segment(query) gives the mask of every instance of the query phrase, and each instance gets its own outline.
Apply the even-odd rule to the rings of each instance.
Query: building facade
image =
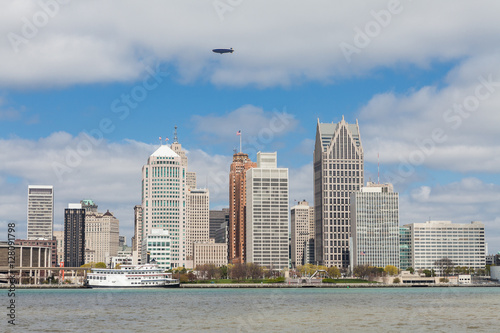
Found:
[[[148,254],[149,256],[149,263],[154,259],[160,268],[167,270],[172,269],[171,260],[171,241],[170,234],[168,230],[160,229],[153,228],[148,235],[143,238],[142,251],[142,255],[141,262],[144,264],[148,262]]]
[[[293,268],[303,264],[304,260],[304,252],[306,249],[306,242],[310,239],[314,239],[314,207],[309,206],[308,202],[304,200],[292,207],[290,212],[291,226],[291,263]]]
[[[209,242],[209,193],[208,189],[191,189],[187,191],[186,202],[186,254],[187,260],[193,260],[193,242]]]
[[[399,228],[400,234],[400,269],[405,270],[411,267],[412,267],[411,246],[411,233],[409,228],[404,226],[400,226]]]
[[[209,238],[216,238],[216,234],[218,230],[222,227],[227,227],[229,222],[229,208],[224,208],[220,210],[210,210],[209,213]]]
[[[185,267],[186,261],[186,169],[183,165],[182,158],[169,147],[166,145],[161,145],[149,158],[146,165],[143,166],[142,173],[142,233],[143,245],[145,237],[149,235],[153,229],[163,229],[169,231],[169,237],[171,238],[170,251],[171,256],[170,261],[172,268]],[[144,249],[141,249],[141,253],[144,254]]]
[[[53,186],[43,185],[28,185],[27,228],[27,236],[28,240],[44,239],[48,240],[52,240],[53,232],[53,221],[54,193]]]
[[[69,204],[67,209],[65,209],[64,228],[64,244],[65,248],[64,253],[64,267],[79,267],[85,263],[85,209],[82,209],[82,204]]]
[[[107,257],[117,255],[119,248],[119,221],[109,210],[105,213],[93,212],[86,211],[85,220],[85,243],[86,251],[94,251],[94,257],[92,262],[103,262],[109,264],[106,260]],[[87,258],[85,263],[89,263],[90,257]]]
[[[223,243],[215,243],[213,238],[206,242],[197,242],[193,243],[193,269],[197,267],[204,264],[213,264],[219,267],[223,266],[228,264],[227,257],[227,244]]]
[[[351,196],[351,210],[350,208],[352,235],[351,260],[352,260],[351,267],[363,265],[368,265],[378,267],[383,267],[390,265],[400,268],[400,241],[399,218],[399,194],[393,192],[393,188],[391,184],[376,184],[369,182],[366,187],[361,188],[361,192],[354,192]]]
[[[64,262],[64,253],[65,249],[64,240],[64,231],[54,231],[53,234],[53,238],[56,242],[56,266],[60,266],[61,262]]]
[[[143,221],[142,206],[137,204],[134,208],[134,235],[132,238],[132,245],[133,257],[138,258],[136,264],[140,264],[142,253],[141,246],[142,248],[142,231]]]
[[[245,215],[246,207],[246,178],[248,170],[257,166],[257,164],[249,159],[248,155],[240,152],[233,155],[233,161],[230,167],[229,182],[229,200],[228,253],[228,258],[229,262],[234,264],[239,263],[245,263],[246,259],[246,235],[245,237],[246,221]]]
[[[25,247],[35,248],[39,247],[41,248],[43,247],[50,248],[50,263],[48,263],[48,266],[43,266],[46,267],[57,267],[57,244],[56,240],[36,239],[38,240],[28,240],[16,239],[15,241],[15,245],[19,245]]]
[[[318,118],[314,156],[314,175],[315,239],[315,258],[318,263],[327,266],[336,266],[340,268],[347,268],[350,262],[349,249],[349,238],[351,233],[350,218],[350,198],[352,193],[359,191],[363,184],[363,151],[358,123],[349,125],[343,118],[339,123],[320,123]]]
[[[485,267],[485,256],[486,256],[484,223],[480,222],[472,222],[468,224],[451,223],[451,221],[428,221],[424,223],[413,223],[404,226],[410,229],[411,239],[411,244],[412,266],[415,270],[424,269],[434,270],[437,274],[442,275],[448,266],[463,266],[476,269]]]
[[[280,270],[289,267],[289,230],[288,226],[289,216],[289,201],[288,168],[277,168],[277,153],[264,153],[258,152],[257,157],[257,167],[249,169],[246,176],[246,196],[247,200],[246,213],[246,262],[255,263],[273,270]]]

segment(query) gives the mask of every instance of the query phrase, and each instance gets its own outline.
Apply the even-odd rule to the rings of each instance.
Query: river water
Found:
[[[0,327],[0,332],[208,332],[432,332],[500,332],[500,288],[385,288],[315,289],[311,288],[291,289],[93,289],[65,290],[16,290],[16,326],[8,325],[5,314]],[[3,297],[6,306],[8,301]]]

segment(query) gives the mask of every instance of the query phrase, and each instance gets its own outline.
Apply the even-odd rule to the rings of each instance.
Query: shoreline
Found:
[[[257,283],[247,284],[210,284],[182,284],[177,288],[194,289],[217,288],[262,288],[328,288],[453,288],[476,287],[500,287],[500,284],[466,284],[458,285],[436,284],[363,284],[331,284],[327,283],[315,284],[261,284]],[[16,285],[16,290],[25,289],[96,289],[78,285],[62,285],[58,286],[52,285]],[[9,289],[9,285],[0,285],[0,289]],[[148,289],[146,288],[135,288],[138,289]],[[109,290],[114,288],[105,288]]]

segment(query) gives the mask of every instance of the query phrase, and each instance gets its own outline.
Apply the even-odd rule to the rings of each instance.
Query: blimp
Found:
[[[232,53],[234,52],[233,48],[229,48],[231,49],[213,49],[212,51],[215,53],[223,54],[226,53]]]

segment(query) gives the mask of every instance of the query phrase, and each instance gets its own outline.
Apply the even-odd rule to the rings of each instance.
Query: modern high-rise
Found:
[[[152,229],[161,229],[168,230],[171,241],[170,249],[171,253],[171,265],[173,268],[180,267],[185,267],[186,262],[186,169],[182,163],[182,158],[167,145],[161,145],[148,159],[147,164],[143,166],[142,171],[142,236],[143,244],[146,236],[150,234]],[[144,248],[140,251],[144,254]]]
[[[310,239],[314,239],[314,207],[309,206],[308,202],[304,200],[291,208],[291,259],[292,267],[296,267],[302,265],[304,261],[304,252],[306,249],[306,242]]]
[[[53,215],[54,199],[53,186],[43,185],[28,185],[27,228],[27,236],[28,240],[34,240],[41,239],[52,240],[53,226]]]
[[[257,167],[249,169],[246,173],[246,196],[247,200],[246,211],[246,262],[255,263],[273,270],[280,270],[289,267],[289,201],[288,168],[277,168],[277,153],[265,153],[257,152]]]
[[[181,162],[184,167],[186,171],[186,188],[189,189],[196,189],[197,185],[196,180],[196,173],[187,171],[188,169],[188,159],[186,155],[186,152],[182,149],[182,145],[178,142],[177,130],[177,126],[175,126],[174,139],[171,148],[175,153],[181,157]]]
[[[133,262],[136,264],[141,264],[142,249],[141,251],[142,243],[142,229],[143,221],[142,206],[137,204],[134,208],[134,235],[132,239],[132,250],[135,255],[137,262]]]
[[[399,226],[400,238],[399,236],[400,244],[400,269],[405,270],[412,267],[411,254],[411,237],[410,228],[405,226]]]
[[[193,260],[193,242],[209,242],[209,189],[191,189],[187,191],[186,200],[186,256],[187,260]]]
[[[445,267],[452,266],[463,266],[476,269],[485,267],[486,248],[485,247],[485,236],[484,223],[476,221],[467,224],[451,223],[451,221],[428,221],[424,223],[413,223],[404,226],[409,228],[411,236],[411,246],[412,266],[415,270],[424,269],[434,269],[437,274],[442,274]]]
[[[248,170],[257,166],[257,164],[249,159],[248,155],[242,152],[233,154],[233,161],[230,167],[229,182],[229,205],[228,262],[233,264],[240,263],[245,263],[246,259],[246,238],[245,230],[246,220],[245,216],[246,204],[246,179]]]
[[[109,210],[105,213],[100,213],[96,211],[86,211],[85,218],[85,244],[86,251],[94,251],[94,262],[104,262],[108,265],[107,259],[108,257],[117,256],[119,248],[119,221]]]
[[[69,204],[65,210],[64,227],[64,244],[65,248],[64,253],[64,267],[79,267],[84,264],[85,258],[85,211],[80,203],[76,204]]]
[[[390,265],[400,268],[400,241],[399,218],[399,195],[393,191],[393,184],[377,184],[368,182],[367,186],[363,187],[360,192],[354,192],[351,196],[351,229],[352,227],[351,267],[366,265],[378,267],[383,267]]]
[[[171,239],[169,235],[169,231],[161,228],[153,228],[148,235],[143,238],[141,249],[142,249],[142,254],[141,263],[148,263],[148,255],[150,263],[153,259],[158,264],[159,268],[166,270],[172,269],[171,262]]]
[[[320,123],[318,118],[314,156],[314,180],[315,234],[315,258],[318,263],[327,266],[335,266],[346,269],[349,265],[349,238],[351,233],[350,218],[350,198],[352,193],[360,190],[363,184],[363,151],[358,123],[348,124],[343,117],[339,123]]]
[[[229,208],[224,208],[220,210],[210,210],[209,213],[209,238],[216,238],[216,234],[219,229],[223,227],[227,227],[227,226],[229,222]]]

